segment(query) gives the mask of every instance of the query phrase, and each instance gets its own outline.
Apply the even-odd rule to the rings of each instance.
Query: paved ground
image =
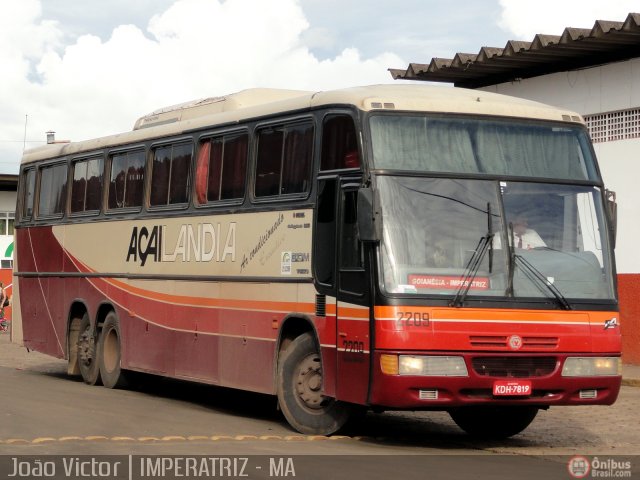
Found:
[[[319,439],[297,435],[289,429],[277,413],[258,412],[235,404],[252,398],[216,392],[217,399],[201,399],[211,393],[210,387],[183,383],[161,383],[147,391],[112,391],[98,387],[88,387],[79,382],[69,382],[64,378],[65,362],[34,352],[28,352],[22,347],[9,343],[8,335],[2,334],[0,338],[0,366],[16,373],[10,377],[24,386],[21,398],[16,392],[5,397],[2,402],[22,402],[3,410],[30,423],[28,428],[7,418],[0,427],[0,443],[8,448],[7,439],[18,439],[11,447],[13,452],[47,451],[52,452],[64,447],[80,452],[103,450],[105,442],[114,448],[121,447],[128,451],[139,451],[153,444],[166,446],[172,452],[208,451],[215,443],[215,448],[233,452],[242,444],[245,449],[250,443],[256,451],[281,450],[294,453],[345,453],[378,452],[427,453],[431,451],[455,453],[498,453],[524,455],[640,455],[640,388],[625,385],[616,404],[610,407],[560,407],[541,412],[529,428],[514,438],[499,442],[480,442],[471,440],[458,429],[445,412],[397,412],[380,415],[368,414],[366,418],[330,441],[308,441]],[[29,405],[50,401],[56,404],[57,412],[72,411],[78,395],[118,406],[117,412],[108,412],[99,424],[88,421],[80,434],[77,425],[72,429],[61,419],[49,416],[46,422],[28,419],[38,414]],[[148,430],[132,429],[126,414],[141,408],[149,422]],[[639,367],[625,367],[626,382],[638,381]],[[188,415],[200,416],[190,423]],[[182,389],[195,391],[192,396]]]

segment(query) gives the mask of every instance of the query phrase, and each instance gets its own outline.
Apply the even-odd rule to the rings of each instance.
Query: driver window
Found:
[[[343,114],[338,115],[329,115],[324,119],[323,124],[321,164],[321,170],[328,170],[360,168],[360,161],[355,124],[351,116]]]

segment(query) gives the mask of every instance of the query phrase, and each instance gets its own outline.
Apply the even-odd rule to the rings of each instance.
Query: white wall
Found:
[[[13,191],[0,191],[0,212],[14,212],[16,208],[17,192]]]
[[[483,90],[530,99],[570,109],[584,115],[588,115],[638,107],[640,106],[640,57],[636,59],[580,70],[556,73],[539,77],[482,88]]]
[[[534,100],[572,110],[584,115],[594,114],[640,107],[640,57],[629,61],[615,63],[587,69],[559,73],[483,88],[483,90]],[[640,237],[640,187],[637,182],[640,177],[640,139],[601,142],[594,145],[605,184],[610,189],[616,191],[618,204],[618,231],[616,251],[618,273],[640,273],[640,255],[636,240]]]
[[[606,187],[616,192],[618,207],[618,225],[616,251],[616,256],[618,273],[640,273],[640,250],[638,246],[638,240],[640,236],[640,189],[638,183],[640,176],[640,139],[599,143],[594,145],[599,161]]]

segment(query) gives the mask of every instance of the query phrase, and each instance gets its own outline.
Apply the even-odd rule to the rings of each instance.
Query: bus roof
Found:
[[[22,159],[22,163],[77,154],[174,135],[211,126],[229,124],[269,115],[333,105],[349,105],[364,111],[408,111],[486,115],[585,123],[578,113],[531,101],[483,91],[442,86],[411,84],[391,84],[348,88],[339,90],[317,92],[273,89],[251,89],[220,97],[212,97],[163,108],[141,117],[137,120],[132,131],[79,142],[49,144],[26,151]]]

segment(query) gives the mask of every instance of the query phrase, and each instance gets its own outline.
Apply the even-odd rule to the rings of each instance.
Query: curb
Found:
[[[640,379],[627,379],[623,378],[621,384],[623,386],[640,387]]]

